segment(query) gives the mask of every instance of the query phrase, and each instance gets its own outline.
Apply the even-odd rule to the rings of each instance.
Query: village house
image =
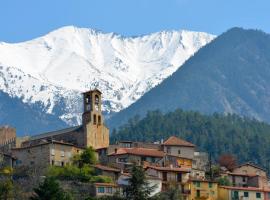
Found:
[[[33,145],[24,147],[17,148],[13,148],[12,151],[12,155],[16,158],[16,162],[15,167],[19,167],[24,166],[33,167],[41,169],[45,169],[49,166],[51,165],[58,166],[63,166],[68,165],[72,162],[72,158],[76,155],[80,154],[83,149],[80,148],[73,145],[73,144],[60,141],[56,141],[53,140],[49,141],[42,141],[38,144]]]
[[[171,185],[172,184],[177,185],[177,187],[181,190],[183,190],[184,186],[184,184],[188,181],[190,172],[192,170],[189,168],[179,168],[170,166],[170,167],[151,166],[147,166],[146,169],[146,174],[149,176],[158,178],[162,180],[162,191],[164,191],[168,189]]]
[[[184,190],[186,195],[185,195],[187,200],[219,200],[218,195],[218,184],[217,182],[204,179],[198,179],[190,178],[187,184],[185,184],[185,186]]]
[[[121,173],[121,170],[116,168],[111,167],[99,164],[93,166],[95,169],[97,174],[100,175],[111,177],[114,182],[117,181],[117,180]]]
[[[259,188],[268,187],[268,180],[266,171],[262,168],[254,164],[250,163],[246,163],[235,167],[230,173],[229,171],[223,174],[222,176],[226,176],[232,184],[233,186],[240,187],[255,187]]]
[[[104,196],[113,196],[115,194],[121,194],[123,193],[121,187],[114,183],[94,183],[91,187],[90,191],[91,190],[90,194],[93,196],[99,197]]]
[[[156,163],[165,156],[164,152],[156,149],[140,148],[118,148],[120,149],[115,149],[115,152],[108,155],[108,162],[115,165],[117,167],[123,169],[132,165],[135,164],[139,165],[143,165],[143,163]]]
[[[147,175],[146,176],[146,181],[148,182],[148,186],[151,187],[153,187],[153,192],[152,190],[150,196],[153,196],[161,192],[162,190],[162,182],[161,178],[155,176]],[[117,184],[122,187],[123,191],[130,183],[129,182],[130,177],[131,179],[131,174],[127,173],[121,173],[121,174],[118,179]]]
[[[264,200],[269,199],[269,192],[268,191],[261,188],[253,187],[239,187],[223,186],[219,186],[218,193],[218,199],[221,200]]]
[[[161,144],[161,148],[163,152],[167,153],[169,155],[177,156],[179,157],[192,159],[192,160],[194,159],[195,145],[191,143],[174,136],[170,136],[165,142]]]
[[[7,167],[8,167],[12,168],[14,165],[16,161],[16,160],[11,154],[3,153],[0,152],[0,169]]]

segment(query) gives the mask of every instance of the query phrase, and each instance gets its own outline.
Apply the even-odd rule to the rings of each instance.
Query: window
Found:
[[[213,183],[209,182],[209,188],[212,188],[212,184]]]
[[[97,95],[95,95],[95,104],[99,104],[99,96]]]
[[[105,188],[103,187],[98,187],[98,193],[105,193]]]
[[[55,154],[55,150],[53,149],[51,149],[51,155],[54,156]]]
[[[261,198],[261,193],[256,192],[258,193],[256,193],[256,198]]]
[[[101,125],[101,116],[98,116],[98,125]]]
[[[96,124],[96,115],[94,115],[93,119],[94,119],[93,123]]]
[[[64,157],[65,155],[65,153],[63,149],[61,152],[61,157]]]
[[[178,154],[181,154],[181,150],[178,150]]]
[[[242,177],[242,181],[245,182],[246,182],[246,177]]]
[[[239,194],[238,191],[234,191],[233,194],[234,199],[235,198],[239,198]]]
[[[244,192],[244,197],[249,197],[249,193],[248,192]]]
[[[196,182],[196,186],[199,187],[200,187],[200,182]]]
[[[177,173],[177,180],[178,182],[182,182],[182,174],[181,173]]]
[[[171,152],[171,148],[169,147],[167,147],[167,153],[170,154]]]
[[[112,187],[108,187],[107,189],[107,193],[110,193],[111,195],[112,191]]]
[[[196,197],[200,197],[200,190],[196,190]]]
[[[167,172],[162,172],[162,179],[163,181],[167,181]]]
[[[30,165],[34,165],[34,161],[30,161]]]

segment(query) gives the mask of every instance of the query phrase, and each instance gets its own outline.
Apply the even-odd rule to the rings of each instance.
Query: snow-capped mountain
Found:
[[[19,97],[24,103],[31,104],[39,103],[42,107],[43,111],[50,114],[56,114],[64,121],[70,125],[78,124],[80,120],[81,105],[79,101],[81,100],[80,93],[93,88],[99,88],[103,93],[104,105],[103,110],[107,112],[117,112],[133,103],[137,100],[145,93],[176,71],[182,64],[200,48],[211,41],[215,36],[207,33],[187,31],[164,31],[142,36],[134,37],[124,37],[120,35],[112,33],[104,33],[90,29],[67,26],[54,31],[42,37],[37,38],[30,41],[19,43],[10,43],[0,42],[0,90],[12,97]]]

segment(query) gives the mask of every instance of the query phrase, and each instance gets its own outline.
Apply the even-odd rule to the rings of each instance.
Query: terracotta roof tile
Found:
[[[191,143],[186,141],[174,136],[172,136],[168,138],[163,144],[163,145],[176,146],[184,146],[191,147],[195,147],[195,145]]]
[[[190,168],[186,168],[182,167],[181,168],[175,167],[167,167],[151,166],[147,166],[147,168],[156,169],[154,170],[163,171],[180,172],[190,172],[191,170]]]
[[[140,148],[120,148],[114,153],[110,154],[110,156],[117,155],[129,154],[142,156],[159,157],[164,157],[164,155],[165,155],[163,151],[160,151],[156,149]]]
[[[122,170],[115,168],[110,167],[102,165],[101,165],[97,164],[99,165],[95,165],[92,167],[105,171],[119,172]]]

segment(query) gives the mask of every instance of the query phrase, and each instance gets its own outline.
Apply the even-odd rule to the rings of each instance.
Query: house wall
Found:
[[[260,191],[253,191],[245,190],[247,191],[241,190],[229,190],[229,198],[232,199],[234,198],[234,192],[237,191],[239,196],[239,199],[248,200],[264,200],[264,193]],[[261,198],[256,198],[256,193],[260,193],[261,194]],[[244,197],[244,192],[248,192],[248,197]]]
[[[17,167],[22,166],[33,166],[42,168],[46,168],[50,165],[54,165],[59,166],[66,165],[70,163],[72,158],[75,154],[79,154],[81,151],[81,149],[68,145],[59,144],[55,143],[49,143],[47,144],[46,144],[24,148],[12,149],[12,154],[17,158],[16,165]]]
[[[218,187],[218,200],[232,200],[228,198],[230,197],[229,190],[224,188]]]
[[[177,146],[168,146],[164,145],[163,147],[163,151],[169,154],[169,155],[178,156],[183,158],[187,158],[192,159],[194,158],[194,154],[195,148],[193,147]]]
[[[234,171],[231,172],[236,173],[251,174],[253,175],[266,176],[266,172],[262,170],[252,166],[248,165],[244,165],[239,167],[238,167],[232,170]]]
[[[51,143],[49,144],[50,158],[50,165],[55,164],[53,165],[59,166],[63,166],[71,164],[72,160],[72,159],[76,154],[80,154],[82,151],[82,149],[77,148],[73,146],[68,145],[64,145],[56,143]]]
[[[36,166],[34,167],[43,169],[47,167],[50,163],[50,149],[49,145],[38,145],[40,146],[35,146],[30,148],[26,148],[12,149],[12,152],[13,156],[17,158],[17,160],[15,166],[15,167],[26,166]]]
[[[188,200],[198,200],[202,199],[213,200],[222,200],[218,198],[218,184],[216,183],[212,183],[212,187],[210,187],[209,182],[199,181],[193,181],[189,183],[190,185],[190,194]],[[197,197],[197,191],[200,191],[200,197]],[[201,185],[197,185],[197,182],[201,183],[199,184]]]

